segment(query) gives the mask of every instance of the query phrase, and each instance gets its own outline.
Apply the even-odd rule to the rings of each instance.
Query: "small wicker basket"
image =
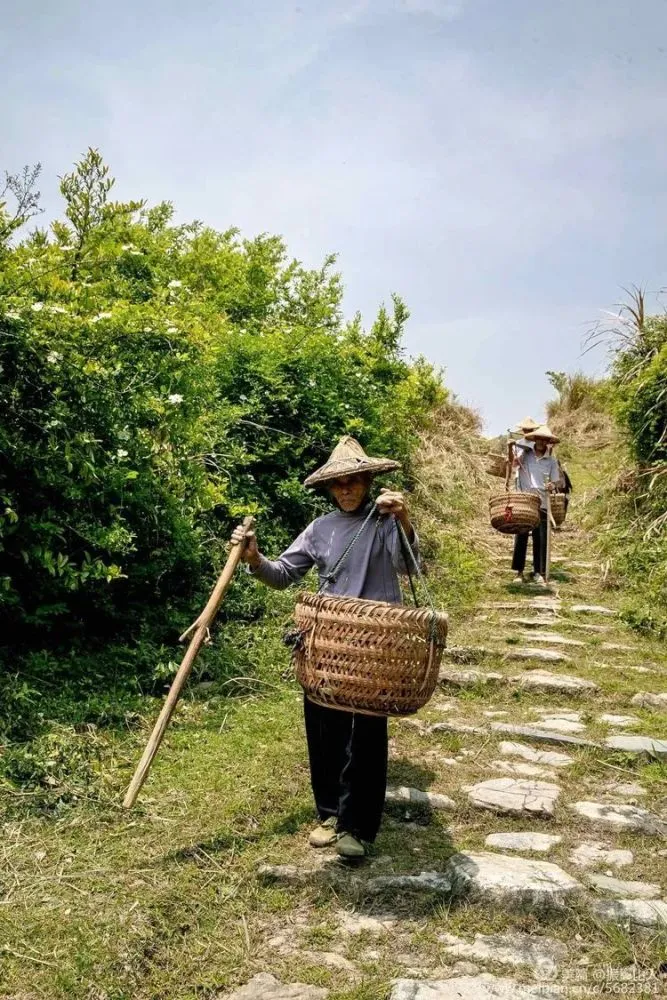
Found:
[[[566,515],[566,498],[564,494],[551,494],[550,503],[551,511],[555,525],[559,526],[564,522]]]
[[[293,653],[297,679],[311,701],[323,706],[370,715],[403,716],[415,713],[429,700],[435,688],[447,632],[447,615],[427,608],[408,608],[402,605],[370,600],[302,592],[295,609],[295,620],[300,636]]]
[[[496,453],[490,453],[486,455],[485,464],[485,470],[487,474],[495,477],[504,478],[506,477],[507,465],[507,457]]]
[[[490,520],[493,528],[504,534],[520,534],[529,532],[538,526],[540,521],[540,495],[536,492],[513,492],[494,495],[489,501]]]

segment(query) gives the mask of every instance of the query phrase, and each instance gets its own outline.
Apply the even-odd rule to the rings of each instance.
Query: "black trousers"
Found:
[[[338,832],[347,832],[366,842],[374,841],[380,826],[384,805],[387,775],[388,741],[387,718],[370,716],[317,706],[305,696],[304,710],[312,789],[319,816],[323,820],[336,815]]]
[[[540,510],[540,525],[531,532],[532,540],[533,569],[534,573],[544,575],[546,571],[546,542],[547,530],[546,511]],[[515,535],[514,551],[512,565],[512,569],[518,573],[523,573],[525,567],[529,534]]]

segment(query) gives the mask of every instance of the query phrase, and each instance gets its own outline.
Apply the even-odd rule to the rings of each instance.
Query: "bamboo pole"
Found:
[[[545,476],[547,517],[546,518],[546,548],[545,571],[545,583],[549,584],[550,576],[552,528],[553,518],[551,508],[551,494],[549,488],[549,480]]]
[[[197,619],[180,637],[181,643],[192,632],[194,632],[151,734],[141,759],[136,769],[123,801],[123,807],[128,810],[134,805],[156,755],[183,688],[189,676],[195,660],[202,646],[207,640],[210,634],[210,628],[215,618],[241,557],[245,542],[233,545],[224,567],[204,609]],[[243,522],[244,531],[250,531],[254,526],[254,518],[248,516]]]

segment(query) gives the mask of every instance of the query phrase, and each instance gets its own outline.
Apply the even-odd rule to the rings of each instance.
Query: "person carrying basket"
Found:
[[[533,554],[533,572],[531,578],[532,582],[538,585],[545,585],[544,577],[546,569],[547,543],[547,513],[546,490],[554,490],[561,484],[561,475],[557,459],[548,453],[548,446],[558,443],[558,439],[551,431],[547,425],[543,425],[525,434],[526,441],[532,443],[532,447],[523,447],[520,453],[515,456],[514,464],[518,474],[517,487],[519,491],[537,492],[540,496],[540,523],[532,532]],[[517,575],[513,583],[520,584],[525,583],[524,572],[527,552],[528,534],[517,534],[515,538],[512,568]]]
[[[252,575],[271,588],[282,589],[301,580],[312,567],[317,567],[321,587],[327,594],[395,603],[403,602],[398,574],[409,573],[399,523],[417,560],[420,543],[411,522],[404,494],[383,488],[374,504],[379,516],[374,530],[362,531],[375,507],[368,495],[375,475],[401,468],[395,460],[369,457],[355,439],[346,435],[340,439],[326,463],[305,479],[305,486],[326,488],[337,509],[314,520],[278,558],[272,561],[259,551],[255,534],[237,527],[231,541],[247,540],[242,557]],[[309,844],[316,848],[335,845],[337,853],[344,858],[362,858],[379,831],[385,798],[388,754],[387,718],[317,705],[304,694],[304,714],[312,790],[320,824],[310,833]]]

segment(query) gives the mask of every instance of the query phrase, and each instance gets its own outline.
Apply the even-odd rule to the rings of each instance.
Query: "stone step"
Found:
[[[456,958],[495,962],[516,967],[525,966],[530,967],[538,976],[555,977],[560,965],[567,961],[569,951],[567,945],[547,937],[516,932],[492,934],[475,934],[473,941],[469,942],[452,934],[442,933],[438,937],[446,953]]]
[[[451,879],[453,895],[504,905],[525,904],[561,907],[567,902],[581,895],[584,890],[583,885],[553,863],[490,852],[457,853],[449,859],[445,868],[445,874]]]
[[[616,616],[617,612],[604,606],[581,604],[575,604],[570,607],[570,611],[575,614],[596,614],[604,616]]]
[[[656,899],[660,897],[662,891],[660,885],[653,883],[648,883],[640,881],[624,881],[599,873],[588,873],[584,879],[591,887],[623,899]]]
[[[493,811],[499,814],[553,817],[560,792],[559,786],[553,783],[527,779],[516,779],[507,777],[490,779],[470,786],[463,786],[462,791],[466,792],[470,803],[475,807]]]
[[[644,708],[655,708],[667,710],[667,692],[661,693],[639,692],[632,697],[631,702],[632,705]]]
[[[398,979],[394,983],[388,1000],[562,1000],[562,992],[557,992],[544,985],[534,986],[521,984],[512,979],[488,974],[481,974],[473,976],[460,976],[442,980],[416,979]]]
[[[385,797],[387,802],[415,805],[436,810],[456,810],[456,803],[446,795],[417,789],[410,787],[401,786],[399,787],[387,787]]]
[[[568,693],[573,692],[587,692],[592,693],[598,691],[598,687],[594,682],[574,676],[563,674],[557,674],[547,671],[535,670],[511,677],[509,681],[522,688],[546,692]]]
[[[530,640],[549,644],[558,645],[563,645],[573,647],[585,647],[586,644],[580,640],[572,639],[561,635],[557,633],[541,632],[531,633]]]
[[[494,672],[486,672],[472,669],[464,670],[455,670],[447,668],[441,668],[438,679],[441,685],[459,688],[468,688],[482,685],[502,683],[506,681],[506,677],[502,674]]]
[[[600,803],[592,801],[580,801],[570,805],[571,809],[597,827],[603,829],[616,829],[640,832],[649,835],[667,837],[667,823],[647,810],[640,807],[628,804],[620,804]]]
[[[605,747],[629,753],[644,754],[657,759],[667,759],[667,740],[661,740],[639,735],[625,734],[607,737],[604,742]]]
[[[635,899],[621,899],[612,901],[606,901],[595,904],[593,908],[595,914],[604,921],[620,926],[652,928],[658,927],[667,929],[667,902],[656,900],[650,901]]]
[[[522,743],[503,741],[499,747],[501,753],[512,756],[518,756],[528,761],[542,765],[559,768],[568,766],[573,762],[574,758],[566,754],[560,753],[556,751],[545,751],[537,750]]]
[[[574,864],[581,867],[588,867],[596,865],[602,865],[607,866],[611,865],[619,867],[630,865],[634,862],[633,853],[629,850],[609,848],[599,841],[589,841],[581,844],[569,854],[569,860]]]
[[[511,850],[525,852],[546,853],[563,840],[560,835],[552,835],[536,832],[524,831],[526,832],[508,832],[492,833],[485,838],[485,846],[505,850]]]
[[[517,736],[533,742],[541,742],[556,745],[596,748],[598,744],[579,737],[547,731],[538,727],[523,726],[499,722],[491,723],[489,727],[493,732],[501,733],[511,736]]]
[[[506,660],[515,661],[558,662],[572,662],[570,657],[558,651],[534,648],[518,648],[509,651],[502,657]]]
[[[284,984],[273,976],[267,973],[261,973],[253,977],[245,986],[227,995],[227,1000],[326,1000],[329,996],[331,991],[326,988],[297,983]]]

